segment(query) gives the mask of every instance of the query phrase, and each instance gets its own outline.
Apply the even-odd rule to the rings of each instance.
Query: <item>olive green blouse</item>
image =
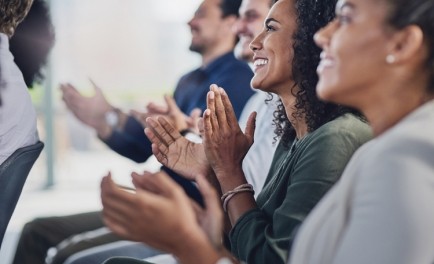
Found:
[[[293,230],[302,222],[317,203],[339,178],[352,155],[360,146],[373,136],[369,126],[351,114],[347,114],[327,123],[299,140],[294,140],[287,148],[282,142],[278,145],[263,189],[257,199],[258,207],[245,213],[237,222],[230,233],[231,251],[237,258],[250,264],[261,263],[285,264],[288,258],[289,249],[294,237]]]

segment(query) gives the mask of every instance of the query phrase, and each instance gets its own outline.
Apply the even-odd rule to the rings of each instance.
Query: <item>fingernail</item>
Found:
[[[210,92],[209,93],[209,97],[210,99],[214,99],[215,95],[213,91],[212,91]]]

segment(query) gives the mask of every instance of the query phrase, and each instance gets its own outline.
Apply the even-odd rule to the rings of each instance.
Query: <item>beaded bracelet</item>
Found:
[[[253,194],[255,193],[252,185],[247,183],[239,186],[230,191],[226,192],[223,196],[222,194],[221,200],[223,203],[223,208],[226,213],[227,211],[227,205],[230,199],[237,194],[243,192],[250,192]]]

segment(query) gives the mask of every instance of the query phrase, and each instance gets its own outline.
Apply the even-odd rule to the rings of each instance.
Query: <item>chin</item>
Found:
[[[333,98],[336,97],[333,95],[335,90],[336,90],[332,85],[328,84],[326,84],[320,81],[317,85],[316,88],[316,93],[319,99],[324,101],[333,102]]]

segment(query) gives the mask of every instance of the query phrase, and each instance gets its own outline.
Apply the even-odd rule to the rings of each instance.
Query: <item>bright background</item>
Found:
[[[91,95],[93,91],[89,77],[102,88],[111,103],[127,111],[131,109],[143,109],[144,105],[150,101],[161,101],[163,94],[172,92],[179,77],[200,64],[200,57],[188,50],[190,35],[187,23],[201,0],[51,0],[50,5],[56,36],[56,43],[51,55],[51,62],[47,72],[47,83],[41,87],[35,87],[31,92],[33,100],[39,114],[38,125],[41,139],[46,142],[52,142],[52,159],[49,154],[50,145],[46,147],[31,172],[9,227],[0,252],[0,264],[9,264],[20,231],[25,222],[39,216],[60,215],[100,209],[99,183],[102,176],[111,170],[117,182],[130,184],[129,172],[155,168],[157,162],[151,161],[146,164],[137,164],[112,152],[95,137],[95,133],[78,122],[67,110],[62,102],[58,87],[60,82],[69,82],[77,86],[83,94]],[[50,172],[49,166],[52,166],[52,185],[47,187],[47,176]],[[52,126],[47,126],[48,115],[52,115]],[[47,91],[51,91],[52,97],[47,102]],[[51,103],[53,108],[47,112],[47,108]]]

